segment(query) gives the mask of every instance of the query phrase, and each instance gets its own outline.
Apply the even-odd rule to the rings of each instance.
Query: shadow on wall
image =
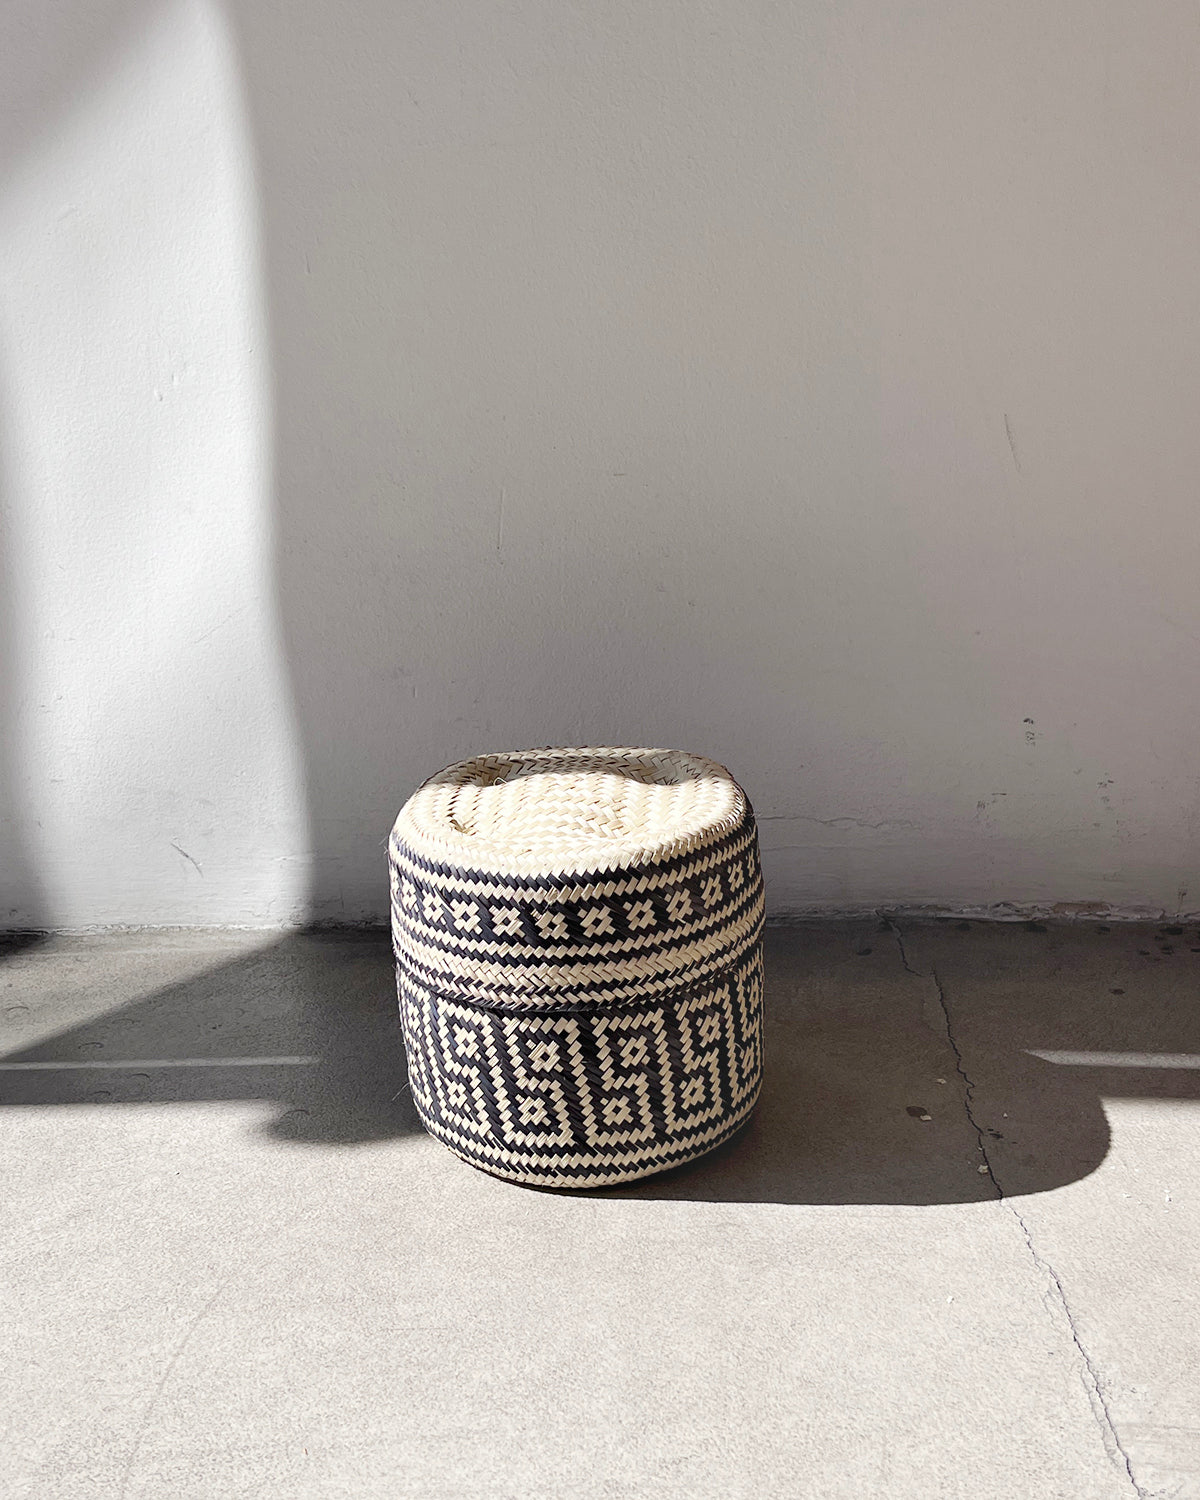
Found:
[[[71,156],[106,208],[104,245],[122,266],[142,237],[155,239],[144,286],[170,304],[192,301],[172,358],[213,334],[196,379],[210,426],[148,416],[158,304],[136,327],[128,310],[93,294],[81,270],[98,251],[90,230],[60,259],[63,351],[110,345],[139,399],[124,423],[104,421],[58,498],[83,511],[105,479],[129,499],[110,448],[146,460],[110,563],[106,514],[98,503],[97,594],[115,573],[129,586],[131,609],[193,591],[194,663],[150,619],[145,652],[163,648],[162,671],[127,674],[132,706],[102,744],[138,723],[147,701],[172,722],[145,749],[167,823],[187,804],[181,785],[211,774],[187,817],[225,865],[229,906],[214,897],[214,865],[168,829],[140,871],[143,890],[174,870],[175,911],[290,919],[303,904],[282,872],[307,853],[286,819],[263,807],[285,756],[255,754],[286,708],[253,718],[274,684],[273,623],[279,615],[305,779],[313,864],[308,916],[365,921],[385,913],[387,823],[412,787],[447,761],[490,747],[549,743],[680,743],[740,770],[761,809],[824,828],[813,872],[806,842],[779,843],[780,907],[815,895],[861,901],[866,888],[924,900],[998,899],[1003,878],[1036,894],[1057,873],[1106,880],[1126,835],[1075,790],[1088,780],[1066,742],[1035,771],[1011,694],[1026,669],[1042,700],[1092,705],[1078,742],[1108,757],[1113,666],[1154,725],[1142,621],[1160,617],[1187,651],[1167,604],[1187,612],[1194,569],[1184,549],[1148,609],[1124,550],[1157,535],[1123,504],[1121,474],[1158,495],[1182,535],[1190,505],[1186,398],[1195,352],[1172,289],[1189,284],[1192,247],[1178,193],[1191,191],[1188,153],[1126,154],[1113,167],[1107,132],[1146,142],[1184,138],[1187,52],[1164,30],[1115,94],[1125,111],[1097,119],[1107,69],[1138,31],[1126,15],[1106,17],[1103,44],[1013,33],[1013,58],[997,53],[989,25],[913,14],[897,32],[868,7],[710,7],[702,27],[680,7],[301,0],[11,0],[0,15],[5,164],[62,140],[89,83],[132,38],[173,16],[221,34],[202,64],[156,80],[161,116],[135,95],[144,64],[134,47],[114,105],[124,132],[104,166]],[[193,219],[159,200],[173,187],[185,200],[206,159],[252,156],[260,222],[227,203],[237,233],[193,193]],[[968,794],[946,798],[947,766],[1025,776],[1027,821],[971,821]],[[1041,479],[1055,523],[1039,530],[1000,395],[1022,390],[1043,414]],[[1177,748],[1146,829],[1156,882],[1189,855],[1158,836],[1179,804],[1190,726],[1163,720],[1164,742]],[[243,502],[254,541],[272,549],[273,582],[213,546],[205,576],[192,564]],[[170,579],[152,544],[165,515],[182,515],[203,495]],[[230,481],[215,466],[231,432],[223,394],[254,385]],[[1142,114],[1140,70],[1172,61],[1169,113]],[[214,311],[232,281],[262,277],[266,338],[236,296]],[[1080,561],[1074,518],[1106,494],[1106,522]],[[1134,423],[1128,360],[1161,335]],[[270,671],[246,672],[260,625],[273,637]],[[109,845],[145,859],[142,825],[125,846],[121,807]],[[1150,226],[1138,241],[1095,232],[1109,221]],[[271,527],[259,529],[260,478],[270,468]],[[68,243],[46,182],[50,245]],[[978,850],[1004,857],[987,880],[975,875]],[[147,528],[140,505],[170,490]],[[1061,215],[1064,190],[1090,212]],[[269,416],[258,405],[258,381],[271,383]],[[71,866],[70,828],[53,869]]]
[[[7,289],[0,315],[0,455],[5,461],[0,508],[5,590],[0,601],[5,709],[0,728],[0,923],[64,925],[289,921],[303,918],[304,836],[300,765],[283,690],[271,554],[268,363],[258,262],[258,213],[237,70],[222,17],[210,0],[67,0],[52,8],[17,0],[0,10],[0,279]]]
[[[38,164],[40,150],[61,144],[90,89],[124,59],[123,91],[138,89],[138,37],[181,19],[146,67],[188,66],[187,47],[205,46],[201,111],[228,108],[210,31],[228,33],[249,123],[269,352],[274,584],[310,816],[313,919],[372,920],[387,912],[382,843],[396,809],[416,784],[447,762],[483,749],[553,743],[678,743],[739,766],[751,747],[800,724],[796,559],[769,542],[795,507],[795,478],[819,378],[793,348],[763,403],[779,303],[754,290],[764,254],[772,278],[789,275],[795,245],[754,227],[778,171],[778,127],[729,68],[721,36],[706,37],[681,69],[676,15],[639,23],[535,4],[482,12],[365,0],[284,7],[269,0],[77,0],[51,9],[18,0],[0,29],[0,79],[15,127],[5,141],[5,163]],[[123,274],[137,258],[142,209],[158,235],[146,264],[169,324],[172,299],[218,297],[242,266],[205,278],[179,205],[143,203],[121,173],[167,172],[181,145],[121,94],[111,162],[116,204],[131,190],[134,212],[103,221],[101,249]],[[254,619],[259,600],[227,598],[232,575],[209,558],[209,572],[149,550],[146,576],[123,581],[156,598],[160,564],[177,563],[181,589],[222,596],[222,613],[197,625],[204,650],[169,661],[199,768],[210,739],[232,795],[231,761],[261,730],[223,741],[213,724],[247,717],[229,691],[247,672],[247,641],[219,656],[228,621]],[[134,412],[79,482],[123,490],[108,447],[137,454],[180,415],[149,406],[156,327],[115,305],[96,342],[125,350]],[[172,492],[174,512],[216,503],[203,484],[230,433],[207,430],[192,452],[187,432],[155,449],[143,489]],[[167,816],[202,825],[168,732],[145,749]],[[252,382],[244,352],[257,330],[232,327],[196,391]],[[240,124],[172,113],[170,79],[154,97],[168,127],[229,151]],[[125,633],[123,669],[155,704],[162,686]],[[268,870],[305,852],[280,848],[265,814],[257,856]],[[760,423],[771,429],[776,467],[746,475]],[[248,920],[294,913],[290,897],[253,892]],[[215,816],[211,864],[230,864],[236,831]],[[180,318],[181,359],[216,317]],[[256,510],[255,481],[235,465],[230,488]],[[805,331],[840,311],[802,299]],[[78,320],[68,296],[61,334],[68,349]],[[688,122],[679,136],[658,129],[663,110]],[[772,86],[805,101],[780,65]],[[37,229],[64,242],[51,207]],[[695,169],[692,133],[703,137],[704,171]],[[31,887],[15,853],[13,884]],[[147,507],[151,537],[167,523]],[[67,288],[99,302],[92,283]]]
[[[0,199],[27,155],[69,110],[78,94],[92,80],[97,64],[149,7],[126,0],[102,0],[76,13],[55,17],[43,5],[7,6],[0,35],[0,95],[5,101],[3,128],[0,132]],[[20,576],[10,466],[12,393],[6,359],[9,328],[0,311],[0,933],[41,928],[46,918],[44,895],[33,847],[18,736],[19,721],[34,709],[34,694],[22,675],[22,664],[32,624],[17,613],[28,596],[26,579]]]
[[[851,924],[768,933],[765,1094],[747,1130],[712,1156],[663,1175],[593,1196],[796,1204],[929,1204],[986,1201],[997,1196],[991,1176],[977,1172],[981,1158],[934,984],[902,968],[893,932]],[[282,1143],[339,1146],[413,1136],[422,1130],[407,1092],[386,937],[298,934],[98,1017],[86,992],[74,1002],[87,1017],[30,1046],[15,1045],[21,1030],[38,1026],[38,1011],[9,1006],[3,1017],[6,1048],[0,1060],[0,1102],[7,1106],[156,1105],[202,1100],[265,1100],[277,1108],[267,1130]],[[1143,928],[1104,936],[1087,929],[1050,935],[1032,954],[1024,931],[982,926],[952,939],[938,963],[964,972],[950,981],[956,1038],[975,1088],[972,1108],[1000,1186],[1010,1196],[1049,1191],[1086,1177],[1103,1162],[1110,1144],[1104,1098],[1200,1100],[1200,1073],[1183,1058],[1200,1056],[1200,1018],[1178,999],[1190,982],[1187,949],[1164,956]],[[56,960],[15,955],[0,973],[20,979],[21,967]],[[129,979],[170,955],[165,948],[123,970]],[[68,1001],[57,992],[48,999],[57,1016]],[[447,1172],[473,1170],[444,1156]],[[1143,1067],[1124,1060],[1140,1056],[1160,1061]],[[101,973],[95,952],[85,973]],[[1070,964],[1070,985],[1054,977]]]
[[[13,606],[16,591],[12,573],[4,496],[3,454],[0,450],[0,933],[36,930],[45,924],[40,880],[28,846],[27,811],[20,785],[21,773],[15,736],[19,712],[22,708],[17,627]]]
[[[690,257],[699,224],[744,223],[754,170],[728,142],[712,152],[708,182],[685,170],[686,140],[644,151],[660,103],[655,60],[630,58],[623,25],[539,6],[482,12],[361,0],[289,14],[259,0],[231,0],[258,162],[273,351],[279,605],[306,768],[314,860],[311,914],[316,920],[381,917],[386,909],[379,848],[397,807],[417,784],[446,763],[483,750],[554,744],[680,744],[738,766],[765,720],[776,734],[800,713],[793,676],[781,667],[775,686],[745,659],[771,653],[770,579],[793,599],[796,577],[760,534],[774,502],[729,485],[759,404],[713,336],[710,251]],[[695,80],[671,76],[691,114]],[[659,39],[669,61],[676,19]],[[686,304],[662,307],[671,288]]]
[[[32,711],[34,695],[22,671],[30,622],[18,616],[20,602],[27,596],[18,570],[12,473],[9,468],[11,402],[7,320],[0,317],[0,940],[10,946],[46,924],[43,887],[30,839],[30,811],[25,790],[20,741],[21,721]],[[94,32],[68,24],[59,29],[51,21],[39,26],[34,17],[45,7],[9,8],[0,34],[0,95],[7,105],[0,137],[0,198],[40,132],[70,108],[72,98],[91,78],[98,50],[104,51],[132,8],[123,0],[116,5],[94,7],[99,24]]]

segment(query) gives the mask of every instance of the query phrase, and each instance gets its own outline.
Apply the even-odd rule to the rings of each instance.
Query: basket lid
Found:
[[[392,834],[416,854],[467,869],[528,876],[582,874],[661,862],[721,835],[740,821],[745,807],[744,793],[724,767],[703,757],[674,750],[617,748],[544,749],[479,756],[447,767],[422,785],[400,812]]]
[[[640,997],[716,971],[757,938],[762,919],[762,895],[753,815],[744,793],[724,767],[704,757],[676,750],[639,748],[550,748],[475,757],[442,770],[411,796],[396,820],[389,843],[396,956],[409,975],[442,992],[493,1004],[588,1003]]]

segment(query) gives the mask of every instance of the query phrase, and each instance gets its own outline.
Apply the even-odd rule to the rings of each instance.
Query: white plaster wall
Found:
[[[63,67],[64,50],[95,20],[81,9],[68,27],[52,8],[5,13],[0,90],[26,128],[6,141],[0,191],[0,481],[7,692],[3,695],[6,785],[0,785],[0,913],[10,925],[80,926],[143,923],[262,921],[293,916],[303,901],[308,860],[301,766],[276,619],[273,578],[269,352],[258,250],[260,214],[230,31],[219,12],[193,3],[112,16],[73,71]]]
[[[1200,25],[1191,3],[669,3],[245,0],[38,6],[14,0],[0,18],[0,49],[13,86],[0,206],[5,305],[0,359],[0,629],[6,649],[0,789],[7,920],[58,924],[366,919],[385,911],[382,842],[398,802],[438,765],[485,747],[609,741],[687,744],[733,766],[760,810],[773,909],[849,907],[1200,909],[1200,506],[1200,109]]]

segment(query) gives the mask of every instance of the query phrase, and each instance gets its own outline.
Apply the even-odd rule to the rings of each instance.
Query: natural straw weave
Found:
[[[590,1187],[641,1177],[700,1156],[734,1133],[751,1112],[760,1090],[763,891],[753,810],[728,770],[702,757],[668,749],[546,749],[482,756],[449,767],[424,784],[400,811],[389,842],[393,934],[412,1099],[429,1131],[466,1160],[497,1175],[536,1185]]]

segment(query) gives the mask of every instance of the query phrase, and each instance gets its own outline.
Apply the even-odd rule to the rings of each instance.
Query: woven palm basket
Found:
[[[389,841],[393,936],[411,1093],[426,1128],[459,1156],[496,1175],[540,1186],[592,1187],[643,1177],[702,1155],[730,1136],[747,1119],[760,1091],[763,893],[754,814],[742,790],[723,767],[699,756],[663,749],[550,749],[482,756],[451,766],[424,784],[400,811]]]

